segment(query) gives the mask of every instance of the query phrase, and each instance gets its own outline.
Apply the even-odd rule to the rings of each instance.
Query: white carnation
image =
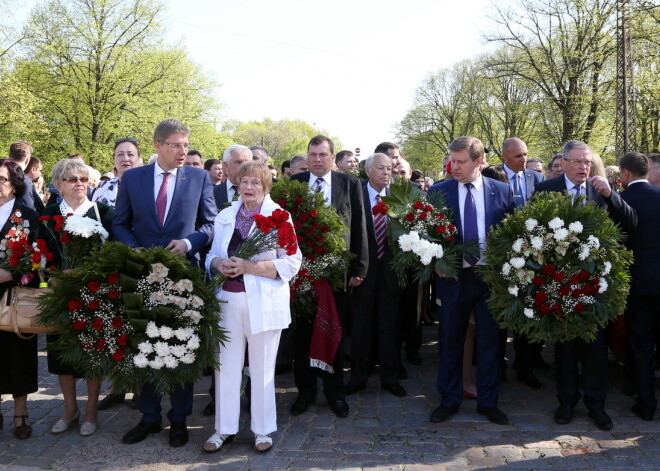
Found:
[[[508,262],[505,262],[502,267],[502,273],[504,276],[508,276],[510,274],[511,266]]]
[[[564,226],[564,221],[558,217],[557,217],[553,219],[548,223],[549,228],[553,230],[559,229],[559,228]]]
[[[533,237],[532,237],[530,242],[532,247],[537,250],[541,250],[543,246],[543,238],[539,236],[535,236]]]
[[[514,242],[512,246],[513,251],[516,252],[521,252],[523,243],[524,243],[523,239],[519,238],[514,241]]]
[[[602,275],[607,275],[610,273],[612,266],[611,262],[607,261],[604,264],[604,268],[602,272]]]
[[[586,244],[582,244],[580,247],[580,252],[578,255],[579,260],[583,261],[584,260],[589,256],[590,251],[590,247]]]
[[[596,250],[598,250],[600,248],[600,244],[599,239],[592,235],[590,235],[587,240],[587,244],[591,247],[592,247]]]
[[[148,366],[149,365],[149,361],[145,355],[141,353],[136,355],[133,358],[133,362],[136,367],[140,368],[144,368]]]
[[[170,349],[169,345],[165,342],[156,342],[154,349],[157,355],[161,357],[163,357],[170,354]]]
[[[553,236],[555,240],[560,241],[565,240],[568,235],[569,235],[569,231],[564,228],[560,228],[556,230],[555,231]]]
[[[508,292],[512,295],[517,297],[518,295],[519,288],[516,286],[512,286],[508,287]]]
[[[102,242],[106,241],[109,235],[108,233],[99,221],[85,216],[80,216],[74,215],[67,218],[64,226],[64,230],[74,235],[77,235],[85,238],[89,238],[96,234],[100,235]]]
[[[147,326],[146,331],[147,336],[150,338],[155,338],[159,336],[160,335],[160,331],[159,329],[153,321],[150,321]]]
[[[531,231],[538,225],[538,221],[535,219],[530,219],[532,218],[525,220],[525,224],[527,231]]]
[[[161,357],[157,356],[153,359],[154,360],[149,361],[149,367],[150,367],[157,370],[161,369],[164,365],[163,359]]]
[[[141,342],[138,346],[139,351],[144,354],[149,354],[153,352],[153,347],[151,343],[147,341],[143,342]]]
[[[608,288],[608,284],[606,280],[604,280],[606,279],[601,277],[599,280],[599,293],[604,293]]]
[[[511,266],[517,269],[518,269],[522,268],[525,264],[525,259],[521,257],[515,257],[510,260],[510,262]]]
[[[398,243],[402,251],[407,252],[412,251],[414,246],[420,241],[419,236],[417,232],[413,231],[409,233],[401,235],[398,240]]]
[[[534,317],[534,312],[533,310],[529,308],[525,308],[524,310],[524,314],[527,318],[531,318],[530,319]]]
[[[159,328],[160,334],[160,335],[164,340],[170,339],[173,335],[173,329],[167,326],[163,326]]]
[[[578,234],[582,232],[583,230],[583,226],[581,222],[577,221],[571,223],[568,228],[571,232]]]

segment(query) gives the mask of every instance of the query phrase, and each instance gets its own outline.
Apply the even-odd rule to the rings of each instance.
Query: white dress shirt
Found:
[[[504,163],[503,168],[507,175],[508,181],[513,191],[514,187],[514,176],[519,176],[519,182],[521,195],[526,203],[527,199],[526,179],[523,171],[515,172],[511,169]]]
[[[324,180],[322,187],[321,193],[326,201],[326,205],[329,206],[331,203],[331,170],[324,175],[320,177]],[[310,176],[309,183],[310,191],[315,191],[315,186],[317,178],[320,178],[310,172]]]

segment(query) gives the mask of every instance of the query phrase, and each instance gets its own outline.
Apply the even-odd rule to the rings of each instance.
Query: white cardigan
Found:
[[[279,330],[288,327],[291,321],[289,280],[297,274],[302,262],[302,255],[299,247],[294,255],[289,256],[284,249],[279,248],[275,250],[268,250],[250,259],[254,261],[263,261],[272,260],[278,275],[276,279],[248,274],[243,275],[250,319],[253,335],[270,330]],[[210,269],[213,259],[217,257],[227,258],[227,249],[235,228],[236,216],[243,199],[239,199],[220,212],[215,220],[213,241],[211,249],[207,256],[205,266],[207,272],[213,276]],[[269,217],[275,209],[282,209],[267,194],[263,201],[260,214]],[[224,305],[226,309],[232,306]],[[251,230],[255,230],[254,223]],[[215,295],[219,295],[220,288]]]

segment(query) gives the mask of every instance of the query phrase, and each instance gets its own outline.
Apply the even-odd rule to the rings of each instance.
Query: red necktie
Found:
[[[171,175],[169,172],[165,172],[162,174],[163,180],[157,195],[156,202],[157,215],[158,215],[159,221],[161,228],[164,224],[165,215],[167,204],[167,196],[168,182]]]
[[[379,213],[374,215],[374,225],[375,235],[377,246],[377,259],[381,261],[384,257],[385,248],[386,232],[386,218],[384,214]],[[376,195],[376,202],[377,204],[381,201],[380,195]]]

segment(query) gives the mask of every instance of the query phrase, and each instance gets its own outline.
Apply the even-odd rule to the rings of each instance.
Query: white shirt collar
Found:
[[[509,168],[506,164],[507,163],[503,164],[503,166],[504,169],[507,174],[507,176],[511,181],[511,177],[514,175],[518,175],[522,178],[524,175],[524,171],[522,171],[516,172]]]
[[[481,188],[483,184],[483,179],[480,174],[474,181],[467,183],[472,183],[474,190],[479,191],[481,191]],[[466,190],[465,185],[465,183],[460,183],[460,186],[465,190]]]
[[[159,165],[157,161],[155,163],[155,176],[160,176],[161,174],[166,172],[166,171],[162,169]],[[176,167],[168,171],[171,175],[176,176],[178,168]]]
[[[321,178],[329,185],[331,184],[331,175],[332,171],[328,171],[326,174],[320,177]],[[310,182],[311,184],[315,183],[318,177],[312,173],[310,171]]]
[[[575,186],[575,184],[567,177],[565,173],[563,175],[565,179],[567,189],[573,189]],[[579,186],[586,189],[586,181],[579,185]]]
[[[627,186],[629,187],[634,184],[639,183],[649,183],[647,179],[639,179],[629,182]]]
[[[367,183],[367,188],[371,205],[374,206],[376,196],[379,195],[382,197],[386,196],[386,187],[380,192],[373,188],[370,183]]]

